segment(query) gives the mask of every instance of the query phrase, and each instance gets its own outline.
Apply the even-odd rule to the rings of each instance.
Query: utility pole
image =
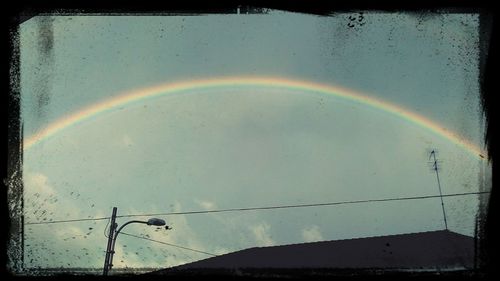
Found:
[[[114,252],[113,245],[114,235],[116,227],[117,226],[115,222],[117,210],[117,207],[113,207],[109,232],[108,238],[108,242],[107,247],[105,259],[103,273],[104,276],[107,276],[109,270],[112,266],[111,262],[113,262],[111,258]]]
[[[443,199],[440,183],[440,181],[438,171],[438,166],[435,154],[436,154],[434,150],[431,151],[429,159],[432,157],[433,157],[434,161],[433,165],[433,169],[434,169],[436,173],[438,186],[439,190],[442,208],[443,216],[446,230],[448,230],[447,223]]]
[[[118,224],[115,222],[116,218],[117,208],[113,206],[113,210],[111,218],[111,224],[108,237],[108,241],[105,259],[103,273],[104,276],[107,276],[109,271],[112,267],[113,258],[115,245],[116,240],[118,235],[123,228],[129,224],[134,223],[138,223],[145,224],[151,226],[165,226],[166,224],[164,220],[156,218],[151,218],[147,221],[132,220],[125,223],[117,230]],[[167,225],[166,230],[170,229]]]

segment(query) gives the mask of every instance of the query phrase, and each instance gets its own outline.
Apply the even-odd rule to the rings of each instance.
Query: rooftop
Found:
[[[445,230],[425,232],[352,239],[306,243],[266,247],[255,247],[202,260],[154,272],[152,274],[164,274],[194,270],[213,269],[233,270],[238,269],[295,269],[299,268],[336,269],[413,269],[432,270],[436,269],[443,270],[472,269],[474,265],[474,238]]]

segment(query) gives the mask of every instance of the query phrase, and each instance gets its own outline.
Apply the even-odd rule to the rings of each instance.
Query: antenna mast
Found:
[[[443,216],[446,230],[448,230],[447,223],[446,215],[444,205],[441,188],[440,183],[440,181],[438,171],[438,164],[436,159],[435,150],[432,150],[432,151],[429,158],[429,160],[432,156],[434,161],[433,164],[433,170],[435,170],[437,178],[437,180],[440,196],[442,208]]]

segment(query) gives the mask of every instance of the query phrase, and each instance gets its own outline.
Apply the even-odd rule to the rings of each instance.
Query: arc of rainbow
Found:
[[[382,110],[395,115],[421,127],[429,130],[453,142],[477,156],[485,157],[485,152],[478,147],[467,140],[460,137],[455,133],[445,129],[435,122],[402,107],[368,96],[353,91],[342,87],[316,83],[308,81],[294,80],[282,78],[244,77],[226,77],[222,78],[204,79],[171,83],[154,86],[127,92],[91,106],[85,108],[71,115],[62,118],[52,123],[23,141],[24,151],[29,149],[39,142],[57,133],[66,128],[83,121],[93,116],[115,109],[124,105],[145,99],[191,90],[223,87],[246,86],[262,86],[276,88],[280,88],[311,92],[317,92],[356,102]]]

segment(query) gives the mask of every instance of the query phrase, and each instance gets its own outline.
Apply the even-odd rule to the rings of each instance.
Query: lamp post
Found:
[[[152,218],[147,221],[143,221],[135,220],[129,221],[124,224],[116,231],[115,230],[118,224],[114,223],[116,216],[116,207],[113,208],[112,224],[110,228],[110,233],[108,239],[108,243],[103,272],[103,276],[107,276],[109,271],[113,265],[112,263],[113,259],[115,243],[118,235],[123,228],[127,225],[133,223],[139,223],[148,225],[153,226],[162,226],[166,225],[165,221],[161,219],[156,218]]]

